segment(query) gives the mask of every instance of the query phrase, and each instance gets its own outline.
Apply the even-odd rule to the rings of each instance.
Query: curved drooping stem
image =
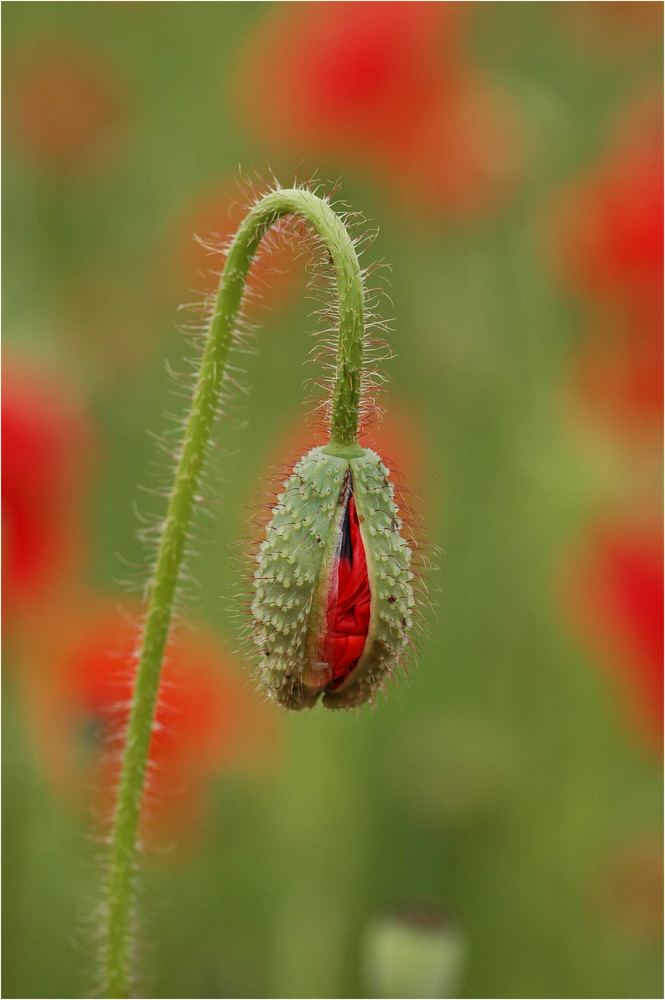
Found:
[[[182,560],[208,441],[217,412],[221,387],[249,270],[260,243],[267,230],[285,215],[299,215],[311,225],[330,255],[335,273],[339,321],[339,343],[331,413],[331,448],[345,450],[356,445],[364,346],[364,291],[362,274],[355,248],[345,226],[326,201],[306,189],[275,190],[261,199],[247,214],[232,242],[221,278],[178,459],[150,586],[111,838],[106,897],[104,956],[105,996],[128,997],[134,881],[140,812],[163,657],[168,637]]]

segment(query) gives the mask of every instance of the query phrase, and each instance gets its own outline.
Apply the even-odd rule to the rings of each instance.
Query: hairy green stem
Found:
[[[343,450],[356,446],[364,345],[364,292],[362,274],[354,246],[345,226],[326,201],[305,189],[286,189],[270,192],[253,207],[240,226],[230,248],[220,282],[170,494],[150,588],[111,837],[106,899],[104,954],[105,996],[119,998],[129,996],[134,881],[140,813],[150,740],[157,701],[162,661],[167,641],[184,549],[210,434],[218,407],[220,391],[249,269],[265,232],[284,215],[299,215],[311,225],[331,256],[335,274],[339,321],[339,343],[332,402],[331,448]]]

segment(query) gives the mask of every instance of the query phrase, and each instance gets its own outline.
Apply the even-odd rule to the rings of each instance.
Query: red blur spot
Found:
[[[609,665],[619,681],[642,732],[657,748],[661,747],[663,720],[663,553],[662,537],[659,531],[650,532],[638,525],[605,524],[597,527],[572,559],[567,579],[566,603],[570,616],[592,651]]]
[[[663,127],[661,98],[648,94],[632,104],[622,113],[607,147],[598,160],[563,190],[554,206],[555,255],[563,282],[585,304],[587,333],[574,357],[572,379],[574,394],[584,406],[615,429],[644,433],[660,429],[662,417],[663,383],[662,373],[663,277]]]
[[[151,738],[142,831],[153,845],[176,837],[180,841],[197,832],[205,816],[208,784],[217,773],[268,768],[275,755],[277,717],[267,706],[256,700],[240,668],[216,635],[201,628],[182,627],[170,638],[161,675],[158,704]],[[92,602],[84,595],[74,616],[51,624],[40,650],[35,644],[32,657],[45,668],[27,672],[28,704],[33,736],[42,756],[45,771],[60,794],[73,804],[89,801],[91,794],[105,828],[114,802],[133,687],[140,628],[110,601]]]
[[[7,120],[12,134],[23,149],[42,165],[64,173],[94,163],[105,163],[117,148],[119,127],[126,112],[123,90],[114,74],[97,52],[88,49],[56,44],[50,41],[23,53],[19,64],[8,67]]]
[[[86,485],[90,474],[93,432],[82,405],[72,387],[54,373],[31,361],[10,353],[4,360],[2,380],[2,440],[4,461],[2,471],[3,605],[5,612],[26,609],[60,589],[76,569],[83,546],[82,511]]]
[[[575,356],[571,384],[571,399],[576,409],[619,435],[636,436],[648,441],[662,434],[663,395],[663,350],[662,323],[647,323],[632,336],[609,317],[605,323],[598,323],[598,329],[590,330]]]
[[[322,158],[335,160],[347,170],[351,162],[379,177],[406,208],[461,217],[493,207],[513,186],[522,169],[521,129],[514,103],[495,84],[485,80],[472,64],[465,37],[471,9],[465,4],[359,2],[350,4],[274,5],[254,29],[238,59],[232,103],[243,127],[251,127],[272,151],[283,149],[295,164],[310,156],[312,167],[319,167]]]

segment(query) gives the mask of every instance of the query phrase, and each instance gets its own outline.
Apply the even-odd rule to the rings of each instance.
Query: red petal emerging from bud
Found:
[[[323,654],[332,671],[331,689],[339,686],[356,666],[363,652],[369,629],[371,593],[365,554],[354,497],[350,494],[343,522],[339,557],[333,572],[333,579],[328,598],[326,633],[323,643]]]

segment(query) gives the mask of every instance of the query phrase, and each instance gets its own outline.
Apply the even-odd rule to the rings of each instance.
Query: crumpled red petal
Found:
[[[328,598],[326,634],[323,643],[323,655],[332,670],[331,687],[339,686],[355,667],[363,652],[369,629],[371,594],[365,553],[354,498],[351,493],[343,527],[344,536],[338,561],[333,572],[337,574],[337,587],[331,586]]]

